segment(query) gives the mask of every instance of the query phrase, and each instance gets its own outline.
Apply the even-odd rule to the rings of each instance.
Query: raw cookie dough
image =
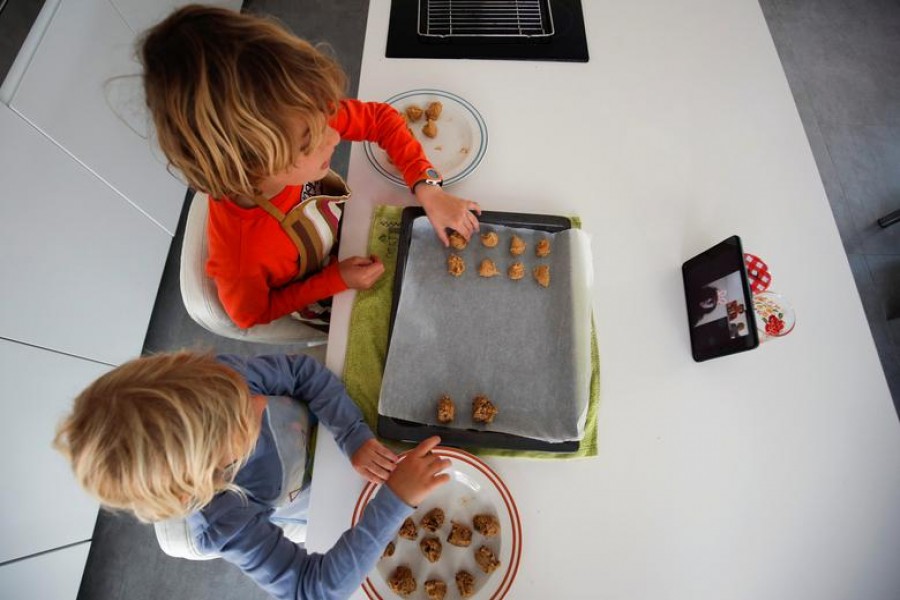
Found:
[[[407,517],[404,521],[398,533],[399,536],[406,539],[413,540],[417,539],[418,533],[418,529],[415,523],[411,517]]]
[[[524,253],[526,249],[526,244],[524,240],[517,235],[513,235],[510,242],[510,246],[509,251],[514,256],[518,256]]]
[[[541,239],[537,244],[535,248],[535,252],[536,256],[541,258],[545,257],[549,255],[551,251],[550,241],[547,239]]]
[[[478,395],[473,399],[472,408],[472,419],[476,422],[490,424],[498,413],[498,409],[492,404],[487,396],[483,395]]]
[[[471,544],[472,536],[472,530],[465,525],[454,521],[451,521],[451,531],[447,539],[448,543],[458,547],[467,547]]]
[[[475,581],[474,576],[464,570],[462,570],[457,573],[455,577],[457,588],[461,597],[466,598],[471,596],[475,593],[474,585]]]
[[[492,248],[497,246],[499,242],[499,236],[494,232],[488,232],[480,235],[482,243],[485,247]]]
[[[465,264],[462,258],[455,254],[451,254],[448,258],[448,272],[452,275],[456,277],[460,277],[465,270]]]
[[[428,119],[422,129],[423,134],[429,138],[435,138],[438,134],[438,129],[436,125],[434,120]]]
[[[381,558],[390,557],[394,555],[395,549],[395,543],[392,541],[387,544]]]
[[[414,592],[417,586],[416,581],[413,577],[411,570],[405,566],[398,566],[391,575],[388,581],[389,586],[396,594],[403,596],[407,596]]]
[[[440,559],[442,551],[442,545],[439,539],[433,536],[427,536],[421,540],[419,545],[423,554],[430,563],[435,563]],[[478,558],[476,554],[476,561]]]
[[[424,587],[427,599],[430,600],[444,600],[447,590],[447,586],[445,582],[441,580],[430,580],[425,582]]]
[[[493,277],[500,274],[495,265],[493,261],[489,259],[485,259],[481,261],[478,272],[479,272],[479,276],[487,278]]]
[[[508,277],[512,280],[519,280],[523,278],[525,274],[525,270],[524,265],[520,262],[515,262],[509,266],[508,271]]]
[[[458,250],[461,250],[466,248],[468,242],[462,235],[455,231],[452,231],[448,236],[451,247]]]
[[[548,265],[541,265],[534,267],[533,272],[534,278],[541,286],[545,288],[549,287],[550,281],[550,269]]]
[[[416,105],[409,105],[405,110],[406,117],[413,122],[420,120],[424,113],[423,109]]]
[[[451,397],[447,395],[442,395],[438,401],[437,415],[437,419],[439,422],[444,424],[452,422],[455,418],[455,406]]]
[[[473,523],[475,530],[485,537],[493,537],[500,533],[500,524],[498,519],[494,515],[488,514],[477,514],[473,519]]]
[[[445,516],[444,511],[438,507],[427,512],[420,521],[421,527],[433,533],[439,529],[443,524],[445,520]]]
[[[428,120],[437,120],[440,116],[442,112],[443,106],[440,101],[436,101],[430,103],[424,112]]]
[[[491,550],[485,546],[480,546],[475,553],[475,559],[478,566],[484,573],[489,574],[496,570],[500,565],[500,561],[495,556]]]

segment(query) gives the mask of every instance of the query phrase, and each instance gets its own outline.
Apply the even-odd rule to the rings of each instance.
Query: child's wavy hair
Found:
[[[190,5],[178,10],[145,33],[139,44],[146,101],[154,122],[160,146],[172,166],[182,173],[190,186],[215,198],[258,195],[257,184],[264,178],[285,171],[294,164],[298,154],[307,154],[318,146],[328,120],[335,112],[348,84],[341,66],[310,44],[292,35],[283,26],[265,18],[218,8]],[[298,122],[309,129],[304,139],[295,139]]]
[[[260,419],[253,406],[249,389],[239,374],[208,355],[178,352],[140,358],[124,364],[97,379],[76,398],[72,411],[58,427],[53,446],[67,457],[80,484],[107,508],[131,511],[140,521],[149,522],[184,516],[207,505],[217,493],[227,490],[245,494],[232,480],[252,451],[260,429]]]

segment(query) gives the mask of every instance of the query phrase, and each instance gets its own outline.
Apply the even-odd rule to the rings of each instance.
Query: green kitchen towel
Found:
[[[402,206],[376,206],[369,238],[368,255],[378,255],[385,265],[385,273],[371,289],[358,292],[351,314],[343,377],[348,393],[359,406],[368,424],[376,430],[378,403],[387,351],[388,333]],[[591,353],[592,371],[587,419],[583,438],[578,451],[570,453],[559,453],[488,448],[465,448],[468,452],[483,455],[558,459],[596,456],[598,452],[597,441],[597,418],[599,402],[599,353],[594,329],[591,338]],[[580,220],[571,218],[573,226],[580,228]]]

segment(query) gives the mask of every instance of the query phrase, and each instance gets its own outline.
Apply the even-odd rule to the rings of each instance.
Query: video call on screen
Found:
[[[721,251],[685,273],[687,291],[689,320],[697,343],[702,347],[710,348],[723,345],[731,340],[749,335],[748,316],[752,307],[746,306],[742,277],[742,258],[736,247],[726,246]]]

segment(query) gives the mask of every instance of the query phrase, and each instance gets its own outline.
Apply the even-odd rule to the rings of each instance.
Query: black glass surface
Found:
[[[554,34],[548,38],[506,39],[489,39],[457,38],[437,39],[420,36],[418,32],[419,0],[392,0],[386,54],[390,58],[451,58],[587,62],[589,58],[581,0],[549,0],[553,18]]]

